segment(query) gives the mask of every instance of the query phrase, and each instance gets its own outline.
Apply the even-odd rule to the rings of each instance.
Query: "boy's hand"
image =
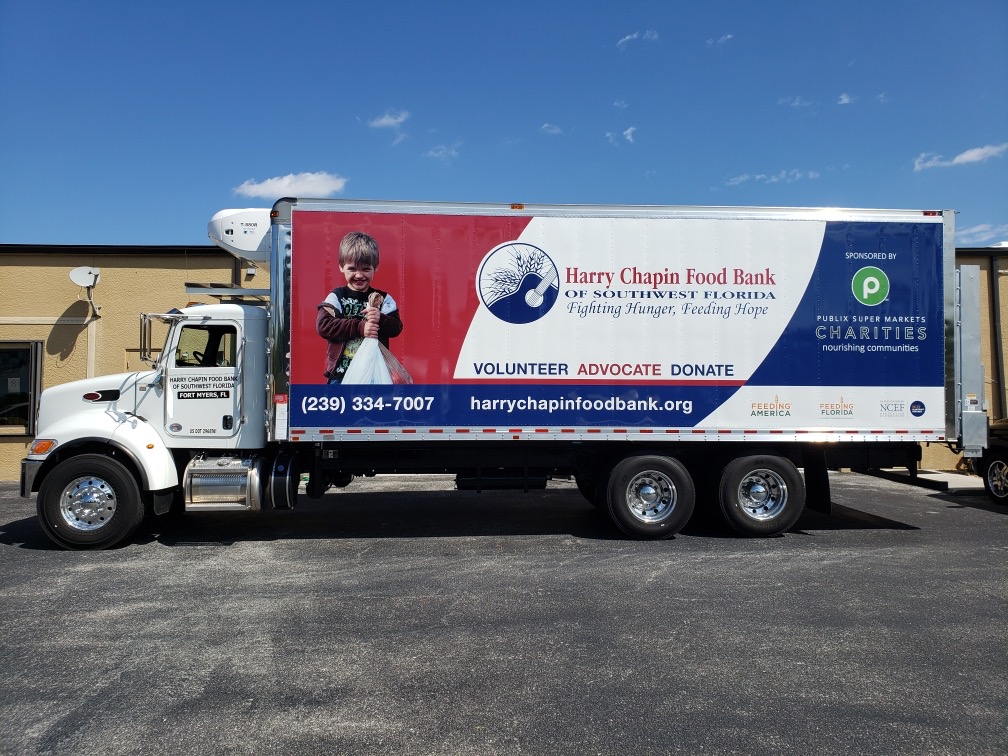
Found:
[[[371,337],[377,338],[378,334],[380,312],[376,307],[367,306],[362,312],[364,320],[364,338]]]

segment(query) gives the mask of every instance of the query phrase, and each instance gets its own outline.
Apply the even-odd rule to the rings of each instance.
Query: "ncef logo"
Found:
[[[559,278],[556,266],[546,253],[537,247],[523,242],[512,241],[497,246],[488,253],[481,264],[477,277],[478,292],[481,299],[493,315],[502,320],[514,324],[530,323],[544,316],[555,304],[559,291]]]
[[[910,406],[910,413],[915,417],[919,417],[923,416],[926,410],[925,405],[922,401],[917,400],[912,402]]]
[[[889,278],[879,267],[868,266],[862,268],[855,273],[852,282],[852,293],[859,302],[868,306],[876,306],[882,303],[888,295],[890,288]]]

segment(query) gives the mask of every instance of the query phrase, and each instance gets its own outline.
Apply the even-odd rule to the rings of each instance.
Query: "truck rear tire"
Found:
[[[695,503],[695,490],[693,482],[685,467],[674,458],[654,455],[627,458],[618,463],[609,476],[607,494],[610,515],[616,525],[627,535],[641,539],[661,539],[671,537],[684,527],[692,514]]]
[[[143,521],[145,510],[137,483],[131,472],[118,461],[101,455],[85,454],[61,462],[43,479],[37,498],[37,511],[39,520],[46,535],[57,544],[66,549],[99,549],[111,547],[131,535]]]
[[[749,456],[733,460],[724,468],[721,478],[719,496],[722,513],[731,527],[741,534],[749,536],[773,536],[784,532],[794,525],[804,510],[806,495],[804,482],[796,466],[786,458],[774,456]]]
[[[1002,505],[1008,504],[1008,450],[996,447],[991,449],[984,455],[981,467],[981,473],[985,490],[990,498],[995,502]]]

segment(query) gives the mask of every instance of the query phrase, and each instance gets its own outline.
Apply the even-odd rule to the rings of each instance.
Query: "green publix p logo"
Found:
[[[890,288],[888,276],[879,267],[869,266],[860,269],[855,274],[852,281],[852,292],[856,299],[861,303],[867,306],[875,306],[880,304],[887,298]]]

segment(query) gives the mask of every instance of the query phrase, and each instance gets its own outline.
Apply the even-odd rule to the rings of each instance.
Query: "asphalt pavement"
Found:
[[[18,498],[15,484],[0,485],[0,752],[71,754],[660,754],[1002,754],[1008,752],[1008,567],[1008,509],[992,505],[975,487],[937,491],[849,473],[832,473],[833,516],[807,511],[793,531],[773,539],[736,538],[713,518],[698,518],[674,539],[658,542],[628,541],[566,481],[537,492],[458,492],[449,477],[382,477],[358,482],[290,512],[192,515],[154,522],[130,542],[107,552],[65,552],[52,547],[34,521],[34,502]]]

